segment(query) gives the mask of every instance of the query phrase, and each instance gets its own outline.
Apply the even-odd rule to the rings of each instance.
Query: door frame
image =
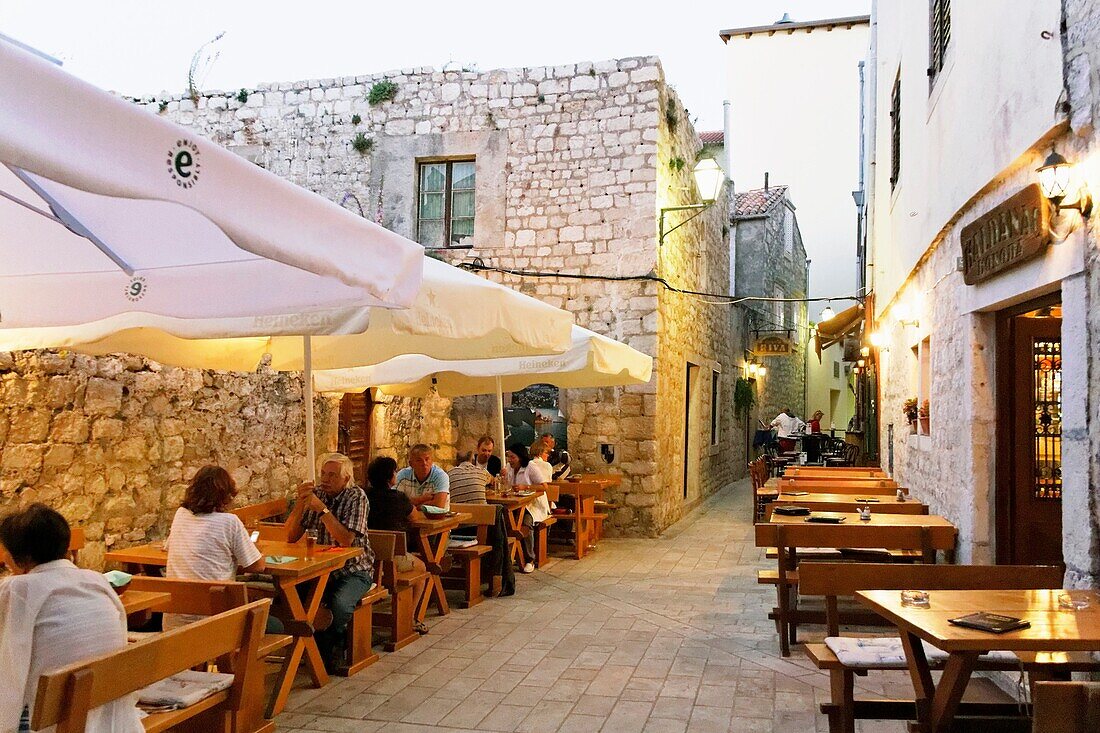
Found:
[[[995,337],[995,392],[994,397],[996,426],[1013,426],[1015,418],[1015,391],[1013,387],[1013,356],[1012,343],[1014,335],[1013,318],[1036,309],[1062,304],[1062,294],[1059,289],[1049,294],[996,312]],[[1015,492],[1015,471],[1014,462],[1008,458],[1014,451],[1013,440],[1015,429],[995,429],[995,478],[993,507],[994,519],[994,540],[995,562],[999,564],[1012,564],[1011,549],[1015,540],[1015,531],[1013,519],[1017,510]]]

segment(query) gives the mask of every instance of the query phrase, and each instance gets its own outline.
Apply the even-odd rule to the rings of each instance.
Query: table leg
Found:
[[[417,612],[417,620],[422,622],[426,616],[428,608],[434,597],[441,616],[449,614],[449,608],[441,578],[442,568],[440,563],[447,548],[450,530],[446,530],[435,535],[437,541],[436,546],[432,548],[431,537],[422,532],[418,534],[421,552],[424,556],[426,566],[431,574],[419,608]]]
[[[281,678],[277,684],[276,690],[271,709],[273,715],[281,712],[285,706],[303,655],[307,662],[307,668],[316,687],[322,687],[330,681],[314,637],[296,636],[292,645],[287,653],[287,660],[283,667]],[[285,582],[277,582],[277,587],[287,606],[293,620],[313,624],[329,577],[327,573],[315,579],[304,604],[297,587],[311,581],[297,583],[290,579]]]
[[[509,543],[512,562],[519,562],[522,566],[522,553],[521,544],[523,539],[522,530],[522,517],[526,507],[520,507],[518,511],[505,507],[504,513],[506,520],[509,538],[516,541]]]
[[[935,689],[926,655],[920,638],[913,634],[902,631],[901,638],[905,652],[909,670],[915,692],[915,699],[919,725],[927,724],[930,717],[930,705],[935,693]]]
[[[575,556],[577,560],[583,559],[588,548],[590,531],[589,520],[582,518],[594,513],[594,498],[590,496],[578,496],[576,500],[575,545]]]
[[[945,733],[951,729],[953,719],[977,661],[980,652],[960,652],[950,654],[946,663],[944,671],[933,699],[929,729],[931,733]]]

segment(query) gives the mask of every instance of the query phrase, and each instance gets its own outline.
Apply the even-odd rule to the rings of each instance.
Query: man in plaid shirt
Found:
[[[315,636],[327,666],[339,665],[346,651],[346,629],[357,604],[373,584],[374,555],[367,539],[369,502],[365,491],[354,482],[352,461],[340,453],[330,453],[322,456],[318,462],[319,467],[318,484],[304,482],[297,487],[298,500],[288,518],[286,525],[290,542],[297,542],[307,530],[316,530],[318,544],[362,548],[363,554],[346,562],[344,566],[331,574],[322,600],[332,613],[332,625]]]

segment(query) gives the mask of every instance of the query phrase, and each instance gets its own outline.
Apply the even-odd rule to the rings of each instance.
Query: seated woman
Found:
[[[40,674],[125,648],[127,641],[126,613],[115,591],[100,573],[78,568],[67,558],[71,528],[60,514],[42,504],[35,504],[0,521],[0,559],[16,574],[0,581],[0,658],[4,665],[0,687],[0,731],[30,731],[29,720]],[[129,695],[91,710],[86,729],[89,733],[140,733],[144,730],[136,706],[136,696]]]
[[[197,471],[186,491],[181,505],[175,513],[166,545],[168,554],[165,577],[195,580],[226,581],[235,579],[239,568],[248,573],[262,572],[265,568],[265,557],[251,540],[241,518],[227,511],[238,491],[229,472],[219,466],[207,465]],[[167,631],[203,617],[179,614],[164,614],[163,628]],[[267,633],[279,633],[283,625],[275,617],[269,617]]]
[[[368,465],[367,476],[369,486],[367,495],[369,503],[368,529],[408,533],[409,523],[416,515],[416,509],[407,495],[395,489],[396,484],[397,464],[393,457],[383,456],[375,459]],[[422,560],[408,551],[405,555],[395,556],[395,568],[397,572],[426,571],[426,566]],[[427,585],[428,576],[424,575],[413,587],[413,608],[418,608]],[[428,633],[426,625],[418,621],[413,625],[420,634]]]
[[[506,453],[506,459],[512,480],[513,486],[538,485],[548,483],[552,478],[552,468],[545,460],[550,451],[549,446],[539,439],[531,446],[535,454],[533,458],[525,445],[517,443],[510,446]],[[533,525],[544,520],[550,515],[550,505],[544,493],[530,504],[524,513],[523,522],[525,530],[522,546],[524,557],[523,574],[533,573],[535,554]]]

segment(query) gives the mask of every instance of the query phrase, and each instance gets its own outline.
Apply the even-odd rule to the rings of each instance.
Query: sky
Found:
[[[410,66],[500,68],[559,64],[643,55],[659,55],[668,80],[677,90],[700,131],[721,129],[726,80],[724,46],[717,33],[722,29],[773,23],[787,11],[796,21],[869,13],[870,0],[706,0],[611,2],[604,0],[557,0],[553,2],[478,0],[462,3],[433,0],[390,3],[327,1],[194,0],[184,3],[155,0],[0,0],[0,32],[61,59],[69,72],[104,88],[135,96],[186,90],[189,66],[197,50],[220,33],[225,34],[213,47],[217,54],[201,80],[200,89],[232,90],[267,82],[368,74]]]

